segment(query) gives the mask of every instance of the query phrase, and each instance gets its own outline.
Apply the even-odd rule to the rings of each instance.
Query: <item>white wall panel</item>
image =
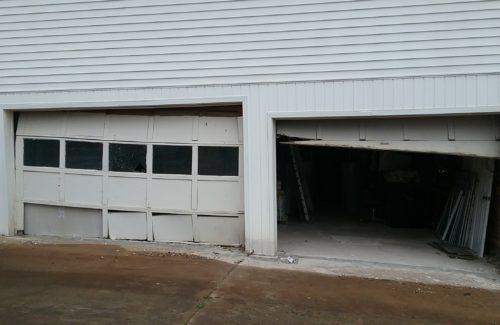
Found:
[[[108,205],[118,207],[145,208],[146,204],[146,193],[147,183],[146,179],[142,178],[114,177],[109,177]]]

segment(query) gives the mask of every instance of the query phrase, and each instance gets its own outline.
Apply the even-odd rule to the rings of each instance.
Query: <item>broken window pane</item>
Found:
[[[81,169],[102,170],[102,164],[103,144],[101,143],[84,142],[76,141],[66,141],[66,168]]]
[[[51,167],[59,167],[60,147],[60,140],[33,139],[24,139],[24,166]]]
[[[200,146],[198,150],[198,174],[201,175],[228,176],[238,176],[239,158],[239,151],[238,147],[218,147]]]
[[[146,145],[130,144],[118,144],[114,143],[109,145],[109,170],[119,172],[135,172],[146,173],[146,153],[147,149]]]
[[[162,174],[191,174],[192,160],[192,146],[182,146],[160,145],[153,145],[153,173]]]

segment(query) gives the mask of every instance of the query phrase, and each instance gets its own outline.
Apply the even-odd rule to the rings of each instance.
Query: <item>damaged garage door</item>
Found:
[[[18,201],[18,228],[28,234],[88,237],[108,237],[114,239],[197,242],[231,245],[242,245],[244,241],[243,188],[243,146],[241,117],[239,113],[191,111],[186,113],[158,110],[153,112],[141,111],[113,113],[101,112],[41,112],[20,114],[16,137],[16,158]]]
[[[449,206],[443,213],[442,224],[437,230],[438,238],[472,249],[476,255],[483,256],[490,202],[494,165],[494,158],[500,158],[499,125],[497,116],[457,116],[451,117],[378,118],[364,119],[286,120],[277,122],[277,133],[280,143],[289,144],[293,154],[295,146],[318,146],[342,148],[395,151],[452,155],[463,157],[462,170],[473,176],[473,185],[469,188],[460,188],[454,193],[450,193]],[[300,188],[304,191],[302,198],[307,216],[307,182],[303,181]],[[301,183],[300,168],[296,168],[298,183]]]

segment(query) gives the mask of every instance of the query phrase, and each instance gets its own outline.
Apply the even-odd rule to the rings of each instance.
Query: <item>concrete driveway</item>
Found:
[[[372,324],[420,324],[424,323],[473,324],[500,324],[500,291],[349,277],[342,277],[295,271],[269,269],[219,261],[188,255],[164,252],[145,252],[131,251],[119,245],[105,244],[35,244],[31,242],[0,243],[0,323],[11,324],[82,323],[89,324],[126,323],[201,324],[333,324],[341,323]]]

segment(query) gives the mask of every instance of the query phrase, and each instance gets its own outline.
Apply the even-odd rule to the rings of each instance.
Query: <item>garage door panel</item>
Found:
[[[140,212],[109,212],[108,215],[108,221],[109,237],[112,239],[122,239],[143,240],[147,240],[147,226],[146,213]]]
[[[65,202],[70,203],[100,205],[102,204],[102,176],[80,175],[76,175],[66,174],[64,178],[64,194]]]
[[[206,143],[227,143],[234,144],[239,143],[238,121],[236,117],[212,117],[202,116],[199,118],[199,122],[198,141]]]
[[[109,177],[108,205],[116,207],[133,207],[142,208],[146,206],[146,198],[147,180],[140,178],[113,177]]]
[[[334,125],[329,121],[318,121],[318,138],[325,140],[359,140],[360,136],[359,128],[360,124],[359,121],[353,120],[347,120]]]
[[[149,201],[151,208],[161,209],[184,210],[189,211],[191,210],[192,196],[192,180],[178,180],[156,179],[151,180],[151,190],[149,196]]]
[[[19,120],[17,135],[45,136],[52,136],[54,137],[62,135],[64,126],[64,113],[60,112],[33,112],[28,114],[21,114]]]
[[[106,138],[111,140],[126,141],[147,141],[149,120],[149,116],[116,115],[108,115],[109,121],[107,131]]]
[[[291,120],[289,121],[280,121],[277,125],[277,131],[276,131],[278,135],[285,135],[291,137],[301,138],[308,139],[317,139],[317,134],[316,130],[317,126],[317,121],[297,121]]]
[[[241,222],[238,217],[220,216],[216,216],[198,215],[199,239],[200,242],[228,245],[238,245],[242,244],[242,233]]]
[[[98,238],[102,237],[102,211],[95,209],[88,209],[50,206],[31,204],[25,204],[24,230],[26,234],[33,235],[50,235],[78,237],[87,237]]]
[[[153,221],[153,230],[154,240],[162,242],[177,241],[193,241],[193,232],[192,215],[159,214],[160,215],[153,215],[152,219]]]
[[[395,140],[404,140],[404,130],[402,121],[397,119],[393,120],[379,119],[372,120],[367,120],[363,122],[365,130],[366,140],[388,140],[386,139]]]
[[[497,126],[497,119],[487,116],[476,116],[472,117],[454,118],[455,140],[496,140]]]
[[[448,128],[449,121],[444,118],[427,118],[423,119],[408,119],[404,122],[405,132],[405,140],[432,140],[445,141],[449,139],[449,135]]]
[[[193,139],[193,116],[155,116],[154,122],[153,141],[158,142],[168,142],[166,143],[178,142],[182,143],[191,142]]]
[[[59,201],[60,183],[60,173],[35,172],[31,172],[25,171],[23,181],[23,192],[25,200],[48,201]]]
[[[243,210],[243,193],[241,183],[236,181],[198,181],[198,210],[201,211],[234,212]]]
[[[66,121],[65,135],[68,137],[79,137],[98,138],[102,138],[104,135],[104,129],[106,117],[105,113],[78,113],[70,113]]]

